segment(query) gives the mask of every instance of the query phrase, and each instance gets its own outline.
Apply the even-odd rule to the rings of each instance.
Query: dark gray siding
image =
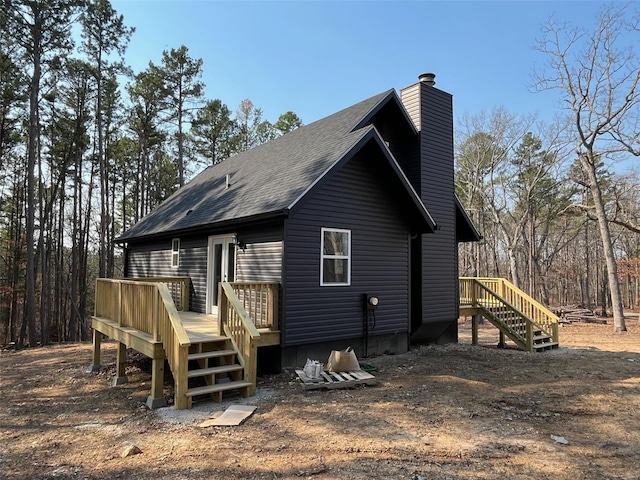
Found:
[[[128,246],[128,263],[126,276],[130,277],[191,276],[192,286],[190,304],[190,310],[197,312],[204,313],[206,300],[207,250],[207,236],[195,237],[180,238],[180,256],[178,268],[171,268],[171,246],[172,238],[145,243],[133,243]]]
[[[237,249],[236,281],[243,282],[280,282],[282,275],[282,255],[283,223],[281,221],[276,223],[250,226],[239,229],[237,235],[238,241],[246,246],[245,250]]]
[[[422,173],[421,198],[440,229],[433,234],[423,235],[423,283],[422,287],[423,301],[423,323],[450,322],[458,318],[458,304],[457,245],[455,232],[454,167],[452,98],[450,94],[420,83],[421,121],[421,159]]]
[[[389,103],[372,118],[372,123],[380,134],[389,149],[417,194],[420,195],[420,180],[421,174],[419,137],[411,128],[406,125],[406,118],[396,107],[395,103]]]
[[[190,310],[202,313],[206,312],[208,238],[212,235],[233,234],[227,231],[215,231],[203,231],[202,233],[185,237],[175,237],[181,240],[179,268],[171,268],[171,246],[172,238],[142,242],[133,242],[128,245],[128,262],[126,276],[133,277],[166,276],[190,276],[192,281],[191,300]],[[265,224],[249,225],[238,230],[237,238],[247,245],[246,251],[237,250],[236,268],[237,280],[250,282],[261,281],[280,282],[282,261],[282,222],[274,224]]]
[[[380,157],[365,148],[333,177],[312,194],[299,210],[292,214],[285,226],[285,270],[283,308],[284,319],[283,346],[288,346],[359,337],[363,337],[363,293],[377,293],[381,302],[376,313],[377,324],[371,335],[391,334],[408,331],[409,299],[409,231],[400,206],[394,199],[407,197],[398,195],[394,189],[394,177],[386,171]],[[322,227],[351,229],[352,249],[351,286],[320,286],[320,247]]]
[[[275,242],[252,243],[248,243],[244,250],[238,249],[237,254],[236,277],[236,281],[241,282],[280,282],[282,274],[282,241],[273,241]]]
[[[420,195],[422,182],[420,160],[420,150],[418,138],[405,141],[402,145],[402,149],[396,158],[399,164],[416,193]]]

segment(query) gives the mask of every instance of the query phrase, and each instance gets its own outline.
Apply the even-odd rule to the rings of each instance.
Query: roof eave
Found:
[[[476,242],[482,240],[483,237],[471,219],[463,205],[458,196],[454,194],[455,200],[455,206],[457,211],[462,217],[466,225],[465,225],[468,230],[469,235],[458,239],[459,242]],[[456,224],[456,231],[461,231],[460,227]]]

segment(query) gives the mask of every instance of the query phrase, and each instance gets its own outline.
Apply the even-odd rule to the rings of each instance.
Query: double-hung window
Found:
[[[171,267],[174,268],[178,268],[179,264],[180,248],[180,239],[178,238],[174,238],[173,240],[172,238],[171,260]]]
[[[351,231],[342,229],[321,228],[321,252],[320,275],[320,282],[321,286],[346,286],[350,285],[351,275]]]

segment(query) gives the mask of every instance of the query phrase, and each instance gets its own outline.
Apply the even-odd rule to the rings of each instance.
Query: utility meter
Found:
[[[379,299],[377,295],[375,294],[368,294],[366,297],[366,305],[368,310],[375,310],[377,307],[379,303]]]

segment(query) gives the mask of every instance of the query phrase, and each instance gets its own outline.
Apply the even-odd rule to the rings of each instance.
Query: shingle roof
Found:
[[[260,146],[241,153],[216,165],[209,167],[172,195],[153,211],[125,232],[117,241],[126,241],[137,238],[182,231],[229,221],[252,218],[272,214],[285,214],[312,185],[335,165],[359,142],[373,130],[372,125],[353,130],[372,111],[391,98],[396,100],[395,90],[389,90],[308,125],[304,126]],[[230,187],[225,189],[227,174],[230,179]]]

